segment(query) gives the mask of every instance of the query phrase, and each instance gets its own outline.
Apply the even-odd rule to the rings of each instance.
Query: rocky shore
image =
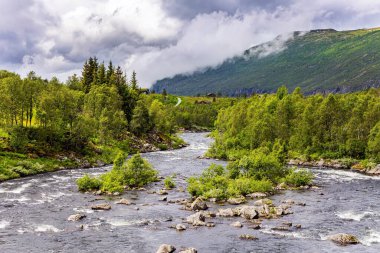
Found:
[[[359,163],[358,162],[350,164],[345,163],[339,160],[326,160],[322,159],[317,161],[306,161],[299,159],[291,159],[287,164],[291,166],[306,167],[329,168],[333,169],[350,170],[354,171],[368,175],[375,176],[380,176],[380,163],[375,166],[370,168],[366,168],[364,167]]]

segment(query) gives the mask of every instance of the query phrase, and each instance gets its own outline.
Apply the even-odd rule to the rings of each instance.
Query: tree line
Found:
[[[261,149],[275,150],[285,159],[293,158],[316,159],[324,158],[335,159],[342,158],[369,159],[376,162],[380,162],[380,89],[370,89],[366,91],[346,94],[331,94],[325,95],[319,94],[308,96],[302,94],[300,88],[296,88],[290,95],[285,87],[280,87],[276,94],[255,95],[248,99],[240,101],[233,106],[220,110],[215,124],[217,128],[213,134],[216,141],[210,152],[213,156],[234,160],[249,154],[252,150]]]

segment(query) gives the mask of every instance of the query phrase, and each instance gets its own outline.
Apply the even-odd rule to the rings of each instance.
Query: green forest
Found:
[[[299,88],[295,89],[293,93],[289,94],[285,86],[279,88],[276,94],[255,95],[248,99],[240,101],[233,106],[221,110],[215,123],[216,129],[213,133],[215,142],[208,155],[230,160],[236,160],[248,155],[255,150],[266,150],[277,152],[282,160],[297,158],[308,160],[329,159],[341,159],[364,160],[380,163],[380,90],[372,88],[366,91],[344,94],[336,94],[304,96]]]
[[[135,71],[129,79],[119,66],[115,67],[111,62],[106,66],[95,57],[90,57],[83,65],[82,75],[71,75],[64,84],[56,78],[46,80],[31,71],[24,79],[17,74],[4,70],[0,71],[0,181],[57,169],[94,166],[112,162],[119,151],[131,153],[176,148],[184,145],[183,141],[174,134],[179,130],[184,129],[191,130],[195,129],[202,130],[211,129],[219,109],[230,105],[232,99],[222,98],[190,98],[182,97],[182,103],[176,107],[179,98],[166,94],[149,94],[149,90],[140,88]]]

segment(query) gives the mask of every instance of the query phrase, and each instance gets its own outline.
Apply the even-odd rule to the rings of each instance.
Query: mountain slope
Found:
[[[291,90],[298,86],[306,93],[312,93],[322,91],[345,92],[380,86],[380,28],[349,31],[336,31],[331,29],[321,30],[314,30],[302,35],[298,32],[294,32],[294,38],[285,42],[284,48],[279,52],[263,56],[266,50],[279,44],[275,41],[257,46],[245,51],[241,56],[226,60],[219,66],[196,72],[190,75],[180,74],[173,77],[160,80],[153,85],[152,89],[160,93],[163,89],[172,94],[189,95],[204,94],[210,92],[220,92],[224,95],[237,95],[243,93],[253,93],[274,92],[280,85],[285,85]]]

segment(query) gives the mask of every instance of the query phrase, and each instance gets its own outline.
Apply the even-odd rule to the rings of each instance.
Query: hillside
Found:
[[[171,94],[189,95],[204,94],[210,92],[220,92],[224,95],[238,95],[244,93],[253,93],[274,92],[280,85],[285,85],[291,90],[298,86],[302,88],[303,93],[310,93],[330,91],[335,92],[347,92],[380,86],[380,28],[349,31],[336,31],[332,29],[320,30],[314,30],[302,35],[298,32],[294,32],[294,38],[286,41],[282,51],[263,56],[263,50],[273,47],[278,44],[277,40],[248,49],[241,55],[225,61],[220,66],[207,68],[189,75],[183,74],[176,75],[172,78],[167,78],[157,81],[151,89],[161,93],[164,88]]]

